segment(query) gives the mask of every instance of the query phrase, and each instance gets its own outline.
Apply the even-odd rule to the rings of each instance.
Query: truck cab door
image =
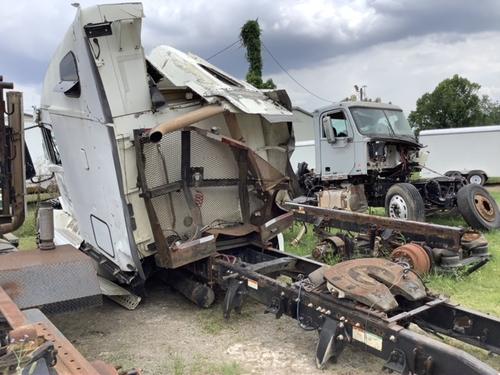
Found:
[[[353,139],[353,130],[346,113],[341,109],[323,113],[320,118],[320,142],[319,155],[320,159],[321,175],[323,179],[343,179],[349,176],[355,165],[355,149]]]

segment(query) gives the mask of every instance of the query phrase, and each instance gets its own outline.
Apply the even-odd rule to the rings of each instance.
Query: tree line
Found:
[[[416,103],[416,109],[409,114],[408,119],[411,124],[420,130],[427,129],[446,128],[465,127],[496,124],[500,124],[500,102],[492,100],[488,95],[479,95],[480,85],[456,74],[453,77],[446,79],[439,83],[435,89],[430,93],[426,93],[419,98]]]

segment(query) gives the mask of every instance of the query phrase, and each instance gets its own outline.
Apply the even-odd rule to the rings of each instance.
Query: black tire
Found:
[[[423,199],[418,190],[415,186],[409,183],[398,183],[390,187],[385,198],[385,207],[386,215],[390,217],[422,222],[425,221],[425,207]]]
[[[486,176],[485,174],[480,172],[476,172],[472,171],[467,176],[467,180],[469,184],[473,184],[484,185],[484,184],[486,180]]]
[[[500,211],[496,202],[486,189],[480,185],[474,184],[469,184],[460,189],[457,194],[457,204],[459,211],[465,220],[472,228],[480,230],[490,230],[500,228]]]

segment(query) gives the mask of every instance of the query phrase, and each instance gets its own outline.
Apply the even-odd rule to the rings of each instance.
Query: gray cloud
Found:
[[[319,95],[334,100],[340,100],[354,93],[353,84],[367,84],[368,96],[372,98],[381,97],[383,101],[389,101],[401,106],[407,113],[415,108],[416,99],[426,92],[432,91],[440,81],[455,74],[459,74],[481,85],[480,93],[488,95],[496,99],[500,99],[500,52],[494,46],[500,45],[500,32],[486,32],[472,34],[466,37],[447,34],[435,34],[386,43],[364,49],[360,52],[328,59],[317,65],[313,69],[303,68],[292,70],[292,74],[301,82],[307,82],[308,88]],[[272,76],[281,87],[286,88],[294,103],[310,110],[323,106],[326,104],[307,94],[284,74],[280,73]]]
[[[495,0],[484,0],[479,4],[465,0],[445,0],[437,2],[430,0],[357,0],[353,1],[341,0],[276,1],[192,0],[185,2],[174,0],[143,0],[146,16],[143,23],[143,41],[146,51],[159,44],[166,44],[207,57],[238,39],[239,29],[246,20],[258,18],[263,30],[263,40],[283,65],[292,70],[309,71],[311,77],[325,64],[361,54],[365,51],[372,51],[366,57],[367,61],[373,60],[378,48],[384,48],[389,43],[408,40],[401,48],[407,48],[418,39],[431,35],[445,43],[457,44],[473,34],[500,31],[500,3]],[[26,0],[2,6],[2,22],[0,26],[0,48],[2,55],[0,62],[0,73],[26,87],[37,87],[41,82],[50,57],[73,19],[76,10],[69,5],[72,0],[58,0],[48,3],[35,0]],[[246,70],[243,48],[235,47],[214,58],[212,62],[236,76],[244,77]],[[265,75],[280,76],[280,70],[264,51]],[[406,71],[419,68],[415,61],[407,61]],[[97,2],[96,0],[80,0],[83,7]],[[365,69],[366,65],[357,66],[351,65],[352,71]],[[404,54],[405,50],[392,50],[393,54]],[[425,52],[419,52],[425,62]],[[303,81],[307,87],[310,81]]]

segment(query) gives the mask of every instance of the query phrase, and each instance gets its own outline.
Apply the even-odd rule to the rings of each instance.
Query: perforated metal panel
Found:
[[[155,188],[165,184],[181,180],[181,132],[174,132],[165,135],[159,144],[148,143],[144,144],[143,148],[146,182],[149,189]]]
[[[238,184],[239,170],[234,151],[229,146],[208,138],[194,131],[190,131],[190,139],[189,170],[191,174],[198,172],[201,180],[200,187],[192,180],[186,182],[189,186],[188,190],[201,214],[202,226],[210,225],[216,221],[227,223],[239,223],[243,222],[241,209]],[[144,175],[148,192],[168,184],[179,183],[179,189],[182,184],[182,139],[181,130],[163,135],[162,141],[157,144],[146,142],[142,144],[142,151],[144,167]],[[181,235],[188,236],[194,233],[194,229],[192,213],[185,196],[185,192],[181,190],[171,192],[164,192],[160,195],[151,197],[151,202],[164,236],[168,236],[174,231]],[[260,206],[258,198],[251,197],[252,207]],[[217,186],[206,186],[207,181]]]
[[[234,154],[230,147],[214,140],[209,139],[195,132],[191,132],[191,167],[202,167],[204,170],[204,179],[238,179],[238,166],[234,156]]]
[[[242,222],[241,211],[239,201],[239,194],[237,186],[221,186],[217,187],[211,187],[194,189],[204,194],[203,203],[200,208],[204,225],[212,224],[216,220],[222,220],[231,223],[238,223]]]
[[[194,229],[193,228],[191,217],[191,213],[185,199],[183,192],[179,191],[156,197],[151,200],[162,229],[164,236],[172,234],[171,229],[181,234],[191,233]]]

